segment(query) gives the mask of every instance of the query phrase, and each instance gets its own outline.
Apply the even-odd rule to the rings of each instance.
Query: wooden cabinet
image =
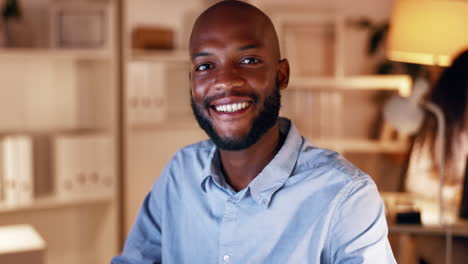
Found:
[[[24,1],[24,20],[33,25],[36,40],[19,47],[0,47],[0,105],[1,179],[26,177],[31,185],[33,196],[25,201],[17,201],[4,195],[11,187],[9,182],[0,181],[0,225],[31,224],[46,241],[46,264],[107,263],[120,249],[120,220],[118,196],[120,173],[118,160],[121,156],[120,148],[119,99],[118,54],[116,40],[118,0],[84,1]],[[26,139],[26,145],[17,154],[15,148],[17,138]],[[38,18],[43,24],[33,24]],[[86,26],[81,32],[78,24]],[[70,35],[69,31],[75,31],[76,35]],[[35,18],[29,14],[41,15]]]

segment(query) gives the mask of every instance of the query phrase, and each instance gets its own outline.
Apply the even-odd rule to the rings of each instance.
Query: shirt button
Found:
[[[228,261],[229,263],[230,257],[229,255],[228,255],[224,255],[223,257],[223,261],[227,263]]]

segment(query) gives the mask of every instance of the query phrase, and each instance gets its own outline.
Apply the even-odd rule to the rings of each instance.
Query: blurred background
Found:
[[[204,10],[218,0],[1,0],[0,45],[0,263],[68,263],[109,263],[112,256],[119,253],[143,200],[167,162],[180,147],[208,138],[195,122],[190,109],[188,39],[194,20]],[[302,135],[321,147],[338,151],[373,178],[382,194],[387,210],[390,242],[398,263],[466,263],[468,248],[468,209],[468,197],[464,192],[468,148],[466,100],[468,96],[468,60],[462,52],[468,48],[468,0],[253,0],[248,2],[265,11],[274,23],[281,42],[282,56],[289,60],[291,67],[290,85],[283,93],[281,114],[293,120]]]

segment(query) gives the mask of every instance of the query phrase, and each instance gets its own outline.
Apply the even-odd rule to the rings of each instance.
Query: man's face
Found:
[[[202,23],[194,30],[190,44],[190,53],[192,62],[191,77],[192,108],[199,124],[208,134],[218,147],[227,150],[238,150],[246,148],[257,142],[262,135],[276,123],[280,106],[280,100],[279,89],[281,85],[277,80],[278,68],[278,57],[270,40],[266,38],[261,24],[255,23],[254,19],[247,18],[235,23]]]

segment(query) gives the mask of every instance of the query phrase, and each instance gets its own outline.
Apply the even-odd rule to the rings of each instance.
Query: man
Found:
[[[196,21],[192,31],[189,48],[192,64],[190,78],[193,111],[198,122],[212,139],[183,148],[173,157],[146,198],[121,255],[113,259],[113,264],[178,263],[395,263],[387,238],[387,229],[383,205],[373,180],[334,152],[317,148],[300,136],[292,123],[284,118],[278,118],[280,106],[280,91],[288,86],[289,66],[287,60],[281,59],[277,35],[269,18],[257,8],[239,1],[223,1],[207,9]]]

